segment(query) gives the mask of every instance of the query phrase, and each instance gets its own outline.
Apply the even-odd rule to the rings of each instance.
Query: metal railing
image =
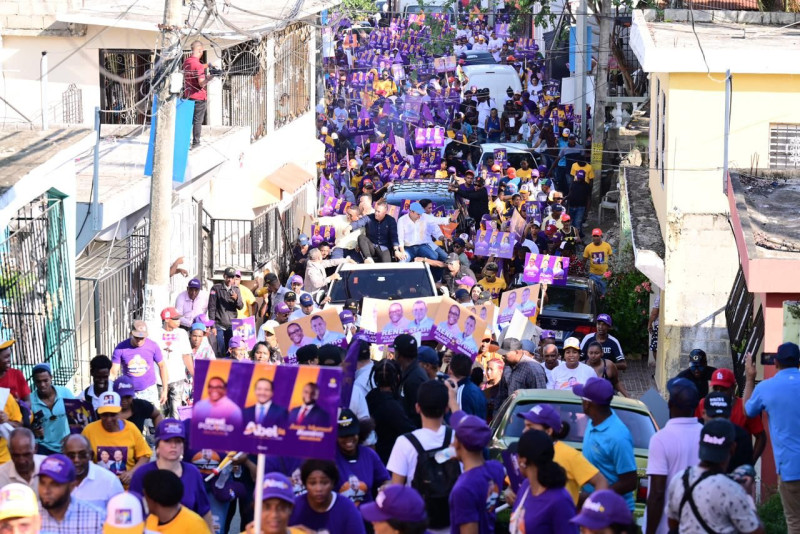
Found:
[[[152,50],[110,49],[100,49],[100,66],[107,72],[130,81],[126,84],[105,75],[103,70],[100,75],[101,124],[146,124],[150,122],[149,116],[152,105],[152,95],[150,95],[150,80],[147,75],[154,63],[154,55]]]
[[[223,124],[229,126],[250,126],[252,142],[267,134],[267,117],[268,81],[266,63],[266,41],[249,41],[223,50],[223,70],[227,73],[223,86]]]
[[[15,339],[14,354],[15,364],[27,374],[34,365],[44,362],[51,364],[55,384],[64,385],[70,380],[75,370],[75,335],[73,287],[69,267],[70,263],[62,200],[46,194],[23,207],[11,220],[0,241],[0,319],[3,337]]]
[[[309,54],[309,42],[312,36],[311,27],[303,24],[296,24],[284,30],[277,32],[274,37],[275,111],[275,128],[277,129],[292,121],[310,109],[311,87],[313,79]]]

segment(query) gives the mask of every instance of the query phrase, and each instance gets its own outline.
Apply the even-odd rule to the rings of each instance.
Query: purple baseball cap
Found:
[[[298,275],[293,275],[290,279],[289,284],[290,286],[294,284],[299,284],[303,285],[304,281],[302,277]]]
[[[228,347],[230,349],[246,348],[247,346],[246,342],[240,337],[232,337],[229,342]]]
[[[491,430],[487,423],[482,419],[476,416],[467,414],[465,411],[460,410],[452,414],[450,421],[455,433],[457,439],[467,450],[474,451],[480,451],[488,444],[491,438]]]
[[[74,466],[70,460],[65,456],[61,454],[53,454],[43,460],[39,468],[38,476],[47,476],[51,478],[56,482],[60,484],[67,484],[73,482],[76,478],[76,474]]]
[[[207,315],[208,314],[200,314],[195,317],[195,322],[203,323],[202,324],[207,327],[211,327],[214,326],[215,322],[214,321],[209,319]]]
[[[344,310],[338,314],[343,326],[355,323],[355,321],[352,310]]]
[[[599,314],[596,319],[597,322],[605,322],[609,327],[613,326],[611,315],[603,313],[605,314]]]
[[[291,311],[288,306],[285,302],[281,302],[277,304],[276,309],[276,313],[280,313],[287,314],[291,313]]]
[[[196,278],[194,278],[190,280],[188,284],[188,288],[201,289],[202,285],[200,280]]]
[[[614,395],[614,388],[610,381],[599,377],[592,377],[587,380],[585,384],[578,384],[572,387],[573,393],[583,399],[598,405],[610,405],[612,399]]]
[[[362,515],[366,521],[374,522],[387,521],[392,519],[400,521],[415,522],[425,521],[427,517],[424,501],[417,491],[406,485],[390,485],[379,492],[374,502],[362,505],[360,508]]]
[[[555,333],[551,330],[543,330],[540,337],[542,339],[552,338],[555,339]]]
[[[532,423],[544,425],[550,428],[556,433],[560,432],[562,427],[562,422],[558,411],[549,404],[537,404],[530,410],[526,412],[517,414],[520,418],[524,419]]]
[[[167,440],[178,437],[186,441],[186,436],[184,426],[179,420],[172,418],[168,418],[162,420],[158,425],[155,439],[157,443],[163,440]]]
[[[113,387],[113,391],[117,393],[120,397],[127,396],[135,396],[135,388],[133,380],[131,377],[124,375],[120,375],[114,382]]]
[[[631,524],[633,521],[633,517],[624,498],[612,490],[600,490],[593,493],[585,500],[579,514],[571,519],[570,522],[593,530],[606,528],[613,524]]]
[[[277,472],[272,472],[264,475],[263,486],[262,500],[267,500],[272,498],[276,498],[294,505],[294,495],[290,479],[284,474]]]
[[[475,283],[475,279],[470,276],[464,276],[464,277],[458,280],[456,280],[456,284],[469,287],[471,290]]]

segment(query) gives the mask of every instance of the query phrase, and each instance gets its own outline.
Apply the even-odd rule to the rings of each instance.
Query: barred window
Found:
[[[277,129],[290,122],[310,109],[311,87],[312,77],[308,43],[312,37],[310,26],[297,24],[275,34],[275,60],[275,128]]]
[[[100,67],[100,103],[102,124],[149,124],[152,97],[149,77],[154,60],[154,54],[152,50],[101,49],[99,53]]]
[[[770,138],[769,161],[770,169],[793,169],[800,168],[800,124],[770,124]]]
[[[223,50],[222,63],[225,74],[223,85],[223,124],[227,126],[250,126],[252,142],[267,134],[267,97],[266,41],[248,41]]]

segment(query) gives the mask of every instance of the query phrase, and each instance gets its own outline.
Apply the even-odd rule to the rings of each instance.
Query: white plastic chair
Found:
[[[599,206],[599,217],[602,222],[603,216],[603,210],[610,210],[614,212],[616,217],[619,218],[619,190],[611,190],[606,193],[603,198]]]

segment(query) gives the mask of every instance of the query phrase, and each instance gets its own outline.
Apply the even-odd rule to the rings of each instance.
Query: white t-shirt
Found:
[[[416,468],[418,455],[416,450],[409,440],[403,436],[397,438],[386,466],[389,472],[406,477],[406,485],[411,486]],[[413,435],[417,438],[424,450],[430,450],[442,447],[447,427],[442,424],[439,429],[435,432],[427,428],[423,428],[413,431]]]
[[[179,382],[186,379],[186,367],[183,360],[183,355],[186,354],[192,355],[192,351],[187,331],[177,328],[169,332],[162,329],[160,333],[155,335],[152,339],[157,343],[162,352],[164,360],[167,366],[168,378],[171,383]],[[160,373],[156,373],[157,377],[157,383],[162,386],[161,381]]]
[[[557,367],[551,371],[552,379],[552,383],[548,384],[548,389],[559,389],[563,390],[570,389],[577,384],[585,384],[588,379],[597,376],[594,370],[589,366],[583,363],[579,362],[575,369],[569,369],[563,361]]]

